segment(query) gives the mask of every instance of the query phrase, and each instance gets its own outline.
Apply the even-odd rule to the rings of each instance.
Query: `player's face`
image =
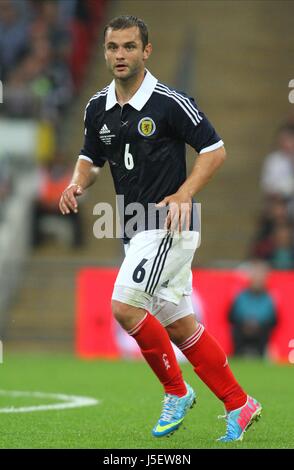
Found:
[[[126,80],[140,73],[145,67],[145,62],[151,53],[152,47],[150,43],[146,45],[144,51],[140,33],[139,27],[131,27],[131,28],[120,30],[113,30],[109,28],[106,33],[105,42],[105,56],[107,67],[116,79]]]

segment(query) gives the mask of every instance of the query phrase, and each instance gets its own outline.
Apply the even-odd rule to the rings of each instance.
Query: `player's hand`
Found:
[[[78,211],[78,205],[76,197],[82,195],[83,193],[83,189],[80,185],[76,184],[70,184],[63,192],[60,199],[59,205],[60,211],[61,211],[63,215],[69,214],[71,211],[75,213],[79,212]]]
[[[189,230],[191,219],[191,215],[192,199],[188,193],[184,191],[179,190],[178,192],[168,196],[163,199],[163,200],[156,204],[156,207],[162,207],[169,206],[169,209],[164,228],[171,231],[176,231]]]

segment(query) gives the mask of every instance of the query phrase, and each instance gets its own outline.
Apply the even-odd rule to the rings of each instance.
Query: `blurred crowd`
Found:
[[[0,224],[3,216],[3,212],[4,204],[7,199],[12,192],[13,183],[13,179],[12,179],[10,166],[9,162],[7,158],[2,158],[4,159],[0,159]]]
[[[249,249],[249,285],[235,297],[228,313],[228,318],[231,325],[234,354],[239,355],[251,355],[266,356],[267,348],[272,332],[278,323],[278,308],[267,286],[267,276],[270,270],[280,270],[289,271],[294,270],[294,120],[290,119],[277,130],[273,151],[266,155],[263,162],[260,179],[260,185],[262,193],[262,206],[259,210],[255,229],[255,233]]]
[[[41,242],[41,236],[39,220],[49,213],[58,215],[58,199],[56,195],[62,184],[68,183],[69,179],[68,163],[60,151],[62,136],[63,123],[72,103],[83,85],[92,52],[98,45],[101,24],[107,0],[0,0],[0,79],[3,85],[3,102],[0,107],[0,117],[11,120],[11,125],[17,120],[31,120],[37,124],[36,152],[35,161],[39,167],[39,184],[33,209],[33,231],[32,240],[35,245]],[[0,155],[0,221],[1,223],[1,209],[12,191],[13,181],[11,167],[13,163],[10,155]],[[81,240],[77,217],[74,221],[70,218],[69,222],[73,227],[73,244],[78,245]]]
[[[254,258],[258,258],[268,262],[273,269],[288,270],[294,269],[294,121],[288,121],[279,128],[276,136],[275,149],[270,154],[265,157],[262,169],[261,178],[261,188],[263,195],[263,206],[260,211],[257,222],[256,232],[250,250],[250,256]]]
[[[65,239],[66,243],[75,248],[81,247],[83,243],[83,234],[80,210],[77,214],[72,212],[65,217],[63,217],[59,209],[59,202],[60,196],[64,188],[68,186],[71,180],[72,170],[67,164],[65,155],[59,152],[55,154],[54,158],[49,161],[38,168],[38,187],[37,196],[33,202],[32,208],[31,241],[34,247],[40,246],[52,234],[61,238]],[[70,230],[66,230],[65,222],[67,226]]]
[[[97,43],[98,25],[101,21],[105,0],[1,0],[0,17],[0,78],[4,85],[4,101],[1,109],[6,115],[16,117],[40,117],[56,121],[65,110],[82,84],[92,47]]]
[[[241,356],[258,356],[263,357],[267,355],[268,344],[273,330],[277,324],[277,320],[278,316],[277,307],[273,298],[267,287],[267,281],[269,270],[268,264],[260,260],[252,260],[248,272],[248,286],[240,291],[233,300],[228,313],[228,319],[231,325],[231,329],[234,351],[234,355]]]

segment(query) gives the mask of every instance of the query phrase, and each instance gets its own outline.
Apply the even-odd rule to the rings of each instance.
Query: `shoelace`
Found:
[[[161,413],[160,419],[167,422],[171,420],[174,417],[175,409],[174,407],[178,399],[179,398],[171,395],[167,395],[164,397],[163,404],[164,402],[163,408],[162,415]]]
[[[233,421],[229,420],[229,414],[224,414],[226,415],[220,415],[219,414],[218,419],[225,419],[226,421],[226,432],[225,437],[230,438],[234,438],[235,436],[235,429]]]

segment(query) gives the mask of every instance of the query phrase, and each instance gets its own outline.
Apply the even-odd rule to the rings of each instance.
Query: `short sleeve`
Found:
[[[191,98],[181,93],[174,92],[170,101],[170,124],[173,134],[178,138],[183,140],[194,148],[199,154],[215,150],[225,145],[203,112],[199,110],[193,98]]]
[[[83,147],[80,152],[79,158],[87,160],[91,162],[96,166],[103,167],[105,163],[105,159],[102,158],[101,153],[101,149],[98,138],[97,132],[93,124],[93,117],[95,106],[94,100],[89,102],[85,109],[84,120],[84,143]]]

